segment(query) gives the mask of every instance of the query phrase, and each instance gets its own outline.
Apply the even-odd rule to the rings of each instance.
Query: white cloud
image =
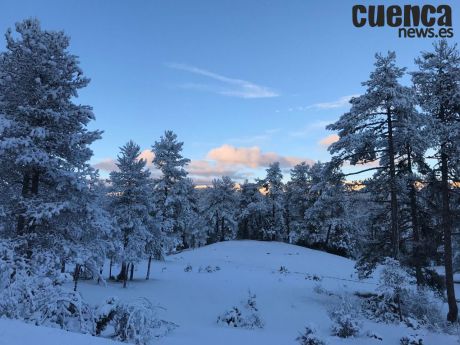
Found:
[[[279,94],[270,88],[256,84],[252,82],[240,79],[227,77],[213,72],[185,64],[169,63],[167,66],[174,69],[184,71],[212,79],[221,83],[221,85],[217,86],[204,84],[186,83],[179,86],[183,88],[212,92],[226,96],[244,98],[248,99],[255,98],[270,98],[279,96]]]
[[[322,110],[333,109],[344,108],[350,105],[349,103],[352,98],[357,96],[358,98],[359,94],[352,94],[354,95],[349,95],[341,97],[338,99],[333,101],[317,103],[305,106],[292,107],[287,109],[288,112],[300,111],[317,110]],[[275,111],[279,113],[279,110]]]
[[[289,135],[293,137],[307,137],[313,133],[314,133],[321,129],[325,129],[327,125],[328,125],[334,122],[334,120],[328,120],[330,121],[324,120],[319,120],[321,121],[316,121],[311,123],[304,128],[296,131],[290,132]]]
[[[359,95],[357,94],[353,94],[355,95],[350,95],[341,97],[338,99],[330,102],[318,103],[308,106],[311,110],[311,108],[318,109],[332,109],[345,107],[349,105],[349,101],[354,97],[358,97]]]

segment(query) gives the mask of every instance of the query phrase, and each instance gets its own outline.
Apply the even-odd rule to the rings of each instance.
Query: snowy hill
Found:
[[[354,273],[354,261],[322,252],[277,242],[239,241],[229,241],[191,250],[167,257],[165,262],[155,262],[149,282],[145,280],[146,264],[136,267],[135,280],[125,289],[118,283],[109,282],[105,288],[93,282],[83,282],[78,286],[85,299],[94,304],[103,302],[108,296],[118,296],[122,299],[132,299],[138,297],[146,297],[165,308],[160,317],[175,323],[180,326],[164,338],[154,342],[163,345],[249,344],[284,345],[297,344],[295,339],[307,324],[313,323],[317,326],[318,334],[330,344],[399,344],[400,337],[414,332],[403,326],[387,325],[364,321],[361,335],[356,338],[341,339],[330,335],[331,322],[327,312],[338,303],[339,296],[356,291],[373,291],[376,286],[373,280],[359,281]],[[67,345],[80,344],[103,345],[111,343],[102,339],[49,329],[45,330],[14,321],[0,320],[0,345],[28,344],[45,345],[62,343]],[[248,290],[257,295],[257,307],[266,326],[262,329],[249,329],[232,328],[217,324],[217,317],[248,296]],[[445,344],[456,344],[456,337],[439,334],[420,332],[424,337],[424,345]],[[14,340],[9,331],[12,326],[22,330]],[[381,336],[383,340],[369,338],[365,334],[369,330]],[[184,270],[188,266],[192,267],[190,271]],[[285,268],[280,272],[281,265]]]

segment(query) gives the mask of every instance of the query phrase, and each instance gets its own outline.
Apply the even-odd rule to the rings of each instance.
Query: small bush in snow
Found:
[[[178,326],[173,323],[159,319],[157,313],[157,308],[149,300],[142,298],[136,300],[132,302],[121,302],[111,297],[106,303],[99,308],[96,314],[96,334],[101,335],[110,326],[113,331],[113,334],[103,334],[118,340],[133,343],[137,345],[142,345],[147,344],[153,339],[161,338]]]
[[[377,334],[372,331],[367,331],[365,335],[370,338],[376,339],[381,341],[383,340],[383,336],[382,338],[379,334]]]
[[[184,268],[184,272],[191,272],[193,269],[191,265],[189,264]]]
[[[217,318],[217,323],[226,325],[232,327],[238,327],[251,329],[256,328],[263,328],[264,324],[259,314],[256,304],[256,295],[249,292],[249,295],[247,299],[241,302],[240,308],[235,306]]]
[[[205,272],[208,273],[212,273],[218,271],[220,271],[220,267],[218,266],[213,266],[209,265],[205,267],[204,268],[200,266],[199,271],[198,269],[199,273]]]
[[[332,329],[332,334],[337,336],[343,338],[353,337],[359,334],[361,327],[361,323],[359,322],[357,314],[353,305],[350,299],[346,298],[342,298],[341,304],[336,308],[330,311],[329,314],[330,317],[333,322]]]
[[[420,336],[416,335],[407,335],[409,336],[405,336],[400,339],[400,345],[423,345],[423,340]]]
[[[307,274],[305,277],[306,280],[309,280],[318,281],[318,282],[322,281],[322,278],[319,276],[315,274]]]
[[[301,345],[326,345],[325,341],[324,341],[316,335],[316,329],[314,326],[310,325],[305,327],[305,331],[299,335],[300,336],[296,338],[297,342]]]
[[[289,269],[288,271],[287,267],[283,266],[280,266],[280,268],[278,270],[279,273],[283,274],[287,274],[289,273]]]

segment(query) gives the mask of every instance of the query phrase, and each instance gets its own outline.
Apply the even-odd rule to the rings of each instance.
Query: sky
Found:
[[[325,161],[331,159],[326,147],[336,138],[336,134],[325,129],[326,124],[336,121],[347,110],[350,97],[364,93],[361,83],[369,77],[376,52],[396,51],[398,64],[414,71],[414,59],[423,50],[430,50],[434,39],[398,38],[397,29],[386,26],[378,28],[352,26],[352,6],[358,4],[394,4],[399,2],[334,0],[312,1],[305,0],[275,1],[214,0],[126,1],[28,1],[16,0],[3,3],[0,13],[0,31],[4,32],[16,22],[29,17],[39,18],[45,30],[64,30],[71,38],[70,52],[79,56],[82,69],[91,80],[89,86],[81,90],[77,102],[92,105],[96,118],[89,128],[104,130],[103,138],[92,145],[94,153],[91,163],[99,169],[103,178],[112,169],[120,147],[131,139],[142,147],[142,157],[151,160],[150,148],[166,130],[173,130],[184,143],[183,156],[192,159],[188,169],[192,178],[200,185],[222,175],[228,175],[239,181],[263,177],[268,163],[279,161],[286,175],[292,166],[302,161]],[[454,35],[449,41],[455,44],[460,36],[460,1],[433,1],[426,2],[411,1],[411,4],[447,4],[452,7]],[[5,43],[2,39],[0,49],[4,51]]]

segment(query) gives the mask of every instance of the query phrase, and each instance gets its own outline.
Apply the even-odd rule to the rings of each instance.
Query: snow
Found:
[[[339,302],[338,296],[356,291],[375,291],[377,279],[358,281],[354,271],[354,261],[326,253],[284,243],[251,241],[227,241],[169,256],[162,262],[155,262],[152,266],[151,280],[145,281],[146,262],[136,266],[135,277],[125,290],[120,283],[108,282],[106,288],[91,281],[81,282],[78,289],[89,303],[99,304],[111,296],[117,296],[123,300],[131,300],[137,297],[145,297],[166,309],[159,313],[161,318],[176,323],[179,327],[163,338],[152,343],[163,345],[252,344],[285,345],[297,344],[296,338],[308,324],[315,324],[319,335],[330,344],[373,344],[390,345],[399,344],[400,337],[416,333],[407,327],[399,325],[388,325],[364,320],[361,334],[355,338],[343,339],[331,336],[331,323],[327,311]],[[33,343],[35,345],[72,344],[105,344],[110,342],[92,337],[26,325],[16,321],[0,320],[0,344],[16,345]],[[264,329],[248,329],[232,328],[217,324],[217,317],[248,297],[248,290],[255,294],[259,313],[265,325]],[[418,331],[424,337],[425,345],[442,344],[457,344],[457,337]],[[369,331],[383,337],[382,341],[364,336]],[[316,293],[318,284],[333,295]],[[208,266],[221,268],[210,272],[198,269]],[[305,278],[314,276],[321,277],[321,281]],[[286,267],[287,272],[279,273],[280,266]],[[189,265],[193,268],[189,273],[183,270]]]
[[[58,329],[46,327],[38,327],[15,320],[0,318],[0,345],[68,345],[119,345],[124,343],[117,342],[107,339],[81,334],[69,332]]]

